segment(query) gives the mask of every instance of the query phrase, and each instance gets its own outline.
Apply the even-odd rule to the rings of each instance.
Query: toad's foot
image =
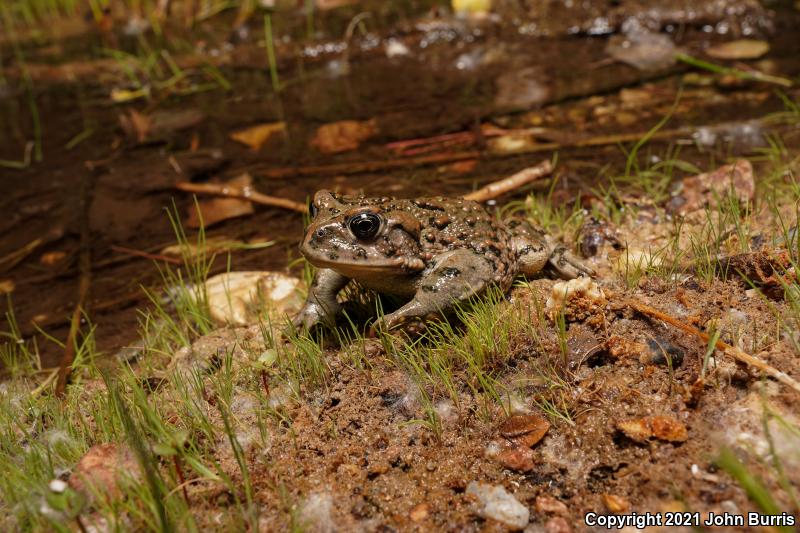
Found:
[[[561,244],[555,244],[548,260],[548,264],[558,275],[564,279],[572,279],[583,275],[592,277],[596,273],[578,257]]]

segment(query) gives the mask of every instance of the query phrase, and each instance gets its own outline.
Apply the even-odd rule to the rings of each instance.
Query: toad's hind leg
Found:
[[[415,295],[411,301],[383,318],[384,324],[390,328],[408,319],[422,317],[432,313],[441,313],[461,302],[482,291],[494,277],[494,267],[485,257],[465,248],[442,254],[422,277]]]
[[[539,273],[546,267],[552,268],[562,279],[571,279],[583,275],[594,276],[594,271],[585,264],[562,244],[538,229],[524,221],[514,220],[507,224],[512,236],[511,243],[517,254],[518,271],[525,276],[533,276]]]
[[[571,279],[576,278],[582,275],[592,276],[596,273],[575,255],[571,252],[561,243],[554,243],[551,253],[548,259],[548,265],[557,272],[560,277],[564,279]]]

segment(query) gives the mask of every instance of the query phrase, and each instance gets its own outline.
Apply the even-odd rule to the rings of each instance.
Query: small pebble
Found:
[[[535,465],[533,451],[528,447],[523,447],[520,446],[507,449],[498,454],[497,459],[505,468],[519,472],[527,472],[532,471]]]
[[[552,514],[565,515],[569,512],[567,506],[562,502],[551,496],[545,495],[539,495],[535,501],[535,508],[538,514]]]
[[[429,505],[425,503],[420,503],[413,507],[409,513],[409,517],[411,521],[417,523],[422,521],[426,519],[429,515]]]
[[[484,518],[495,520],[505,525],[510,529],[515,531],[523,529],[528,524],[530,516],[530,510],[518,501],[512,494],[508,493],[504,487],[490,484],[471,481],[466,488],[466,494],[475,498],[478,503],[477,514]]]

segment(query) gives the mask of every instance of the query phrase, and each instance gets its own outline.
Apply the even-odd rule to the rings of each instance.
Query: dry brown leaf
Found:
[[[518,414],[510,417],[503,422],[498,429],[501,435],[507,438],[514,439],[514,442],[521,446],[529,448],[535,445],[542,439],[549,429],[550,425],[548,421],[540,416],[533,414],[526,415],[522,414]]]
[[[769,44],[765,41],[750,39],[742,39],[716,45],[709,48],[705,51],[706,55],[717,59],[738,60],[759,58],[766,54],[770,48]]]
[[[208,199],[198,200],[197,209],[193,204],[189,209],[187,224],[190,228],[198,228],[202,225],[208,227],[225,220],[249,215],[254,213],[254,208],[251,201],[238,198],[215,197]],[[240,188],[252,186],[252,177],[245,173],[227,182],[228,185]],[[198,208],[202,219],[198,214]]]
[[[686,427],[683,423],[672,417],[664,416],[649,417],[649,423],[654,437],[660,440],[672,442],[685,442],[688,438],[688,432]]]
[[[138,142],[142,142],[146,139],[150,129],[150,121],[147,116],[132,109],[126,114],[121,114],[119,118],[121,126],[127,136],[132,139]]]
[[[258,150],[275,135],[286,131],[286,126],[285,122],[273,122],[269,123],[265,123],[236,131],[230,134],[230,138],[235,141],[250,147],[253,151]]]
[[[327,124],[320,126],[309,143],[314,146],[321,152],[327,154],[333,154],[357,149],[362,142],[375,135],[378,131],[376,120],[372,119],[367,121],[362,121],[348,120]]]
[[[616,427],[619,430],[632,440],[640,443],[644,443],[652,437],[652,431],[644,419],[637,419],[635,420],[628,420],[617,422]]]
[[[676,442],[685,442],[688,438],[688,432],[684,424],[673,417],[669,416],[652,416],[629,420],[621,421],[616,424],[617,428],[634,441],[642,443],[653,437],[663,441]]]
[[[121,127],[129,138],[138,143],[150,142],[167,138],[178,131],[194,127],[201,123],[205,118],[205,114],[195,109],[171,110],[158,111],[146,115],[131,108],[127,113],[119,116]]]

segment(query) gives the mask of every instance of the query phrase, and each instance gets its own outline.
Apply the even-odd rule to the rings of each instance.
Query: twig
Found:
[[[179,265],[184,264],[182,260],[160,254],[154,254],[143,251],[115,245],[111,245],[111,250],[121,253],[142,258],[170,263]]]
[[[65,344],[65,350],[59,365],[58,378],[56,386],[56,396],[63,397],[74,363],[77,339],[81,318],[86,311],[85,307],[87,302],[91,283],[91,240],[89,218],[89,214],[93,196],[94,174],[88,171],[83,177],[81,186],[79,219],[80,233],[79,256],[78,264],[80,274],[78,288],[78,301],[73,311],[70,322],[70,327]]]
[[[252,201],[257,204],[282,208],[302,213],[307,212],[307,205],[287,199],[266,195],[258,192],[249,187],[242,188],[228,185],[208,184],[198,184],[187,182],[179,182],[175,184],[175,188],[182,191],[198,194],[204,194],[236,198]]]
[[[59,373],[59,369],[57,368],[51,372],[43,382],[35,389],[31,393],[31,397],[34,398],[38,397],[47,387],[55,381]]]
[[[525,145],[517,150],[498,152],[483,152],[474,150],[410,157],[400,157],[391,159],[366,161],[299,167],[288,167],[261,169],[261,164],[239,170],[247,170],[269,179],[281,179],[304,176],[335,175],[347,175],[376,172],[397,169],[442,164],[471,159],[501,158],[533,153],[552,152],[567,148],[578,148],[612,145],[640,140],[647,133],[634,132],[622,134],[606,135],[565,140],[561,142],[548,142]],[[677,128],[675,129],[658,131],[650,137],[651,140],[673,138],[694,133],[691,128]]]
[[[20,248],[8,254],[0,259],[0,273],[5,272],[13,268],[31,254],[44,242],[44,238],[37,238]]]
[[[519,188],[526,184],[541,178],[552,173],[553,169],[551,162],[548,159],[534,166],[524,169],[516,173],[511,176],[492,183],[478,190],[463,196],[466,199],[481,202],[496,198],[511,191]]]
[[[259,170],[260,164],[251,168],[260,176],[273,179],[279,179],[303,176],[332,175],[345,175],[374,172],[410,167],[431,165],[455,162],[463,160],[479,158],[482,154],[478,151],[465,151],[453,153],[437,154],[416,157],[404,157],[385,160],[376,160],[301,167],[293,167],[271,168]]]
[[[718,339],[715,345],[717,349],[736,360],[760,370],[796,391],[800,393],[800,383],[785,373],[771,366],[767,363],[743,351]],[[631,308],[638,312],[663,321],[697,337],[707,343],[710,337],[705,333],[692,326],[650,306],[629,299],[626,303]]]

